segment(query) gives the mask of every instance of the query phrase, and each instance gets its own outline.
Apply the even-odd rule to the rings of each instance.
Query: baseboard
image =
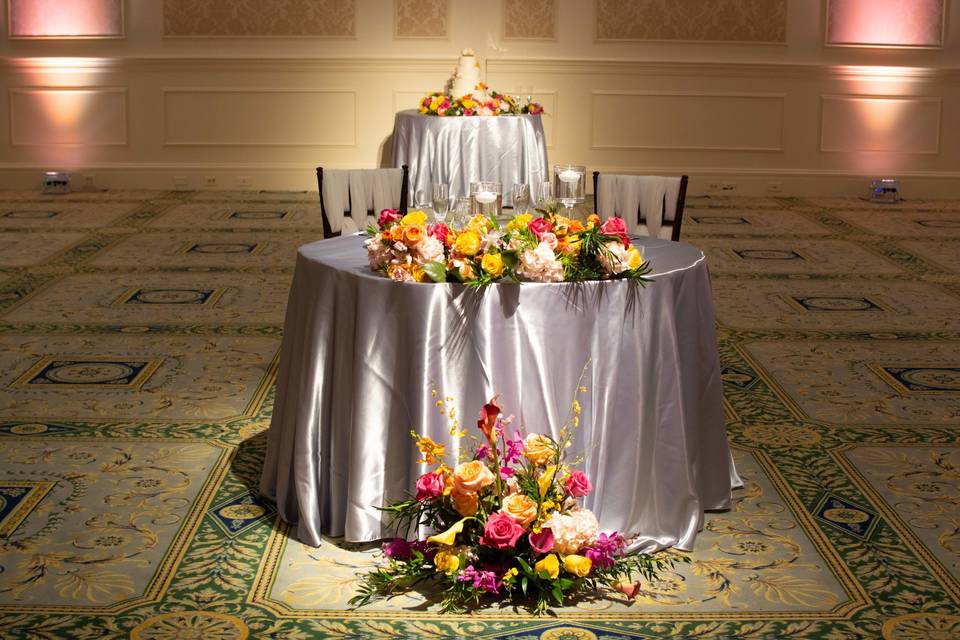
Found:
[[[588,168],[606,173],[673,175],[687,174],[690,178],[688,195],[787,196],[855,196],[866,195],[872,177],[891,177],[899,180],[903,198],[960,198],[960,172],[928,172],[896,173],[873,176],[851,172],[804,169],[771,169],[698,167],[643,167],[597,166]],[[222,163],[196,164],[156,163],[95,165],[70,172],[72,188],[77,191],[101,189],[224,190],[284,190],[299,191],[316,189],[315,167],[299,165],[226,164]],[[7,163],[0,165],[0,189],[33,189],[39,187],[43,170],[56,168]],[[327,168],[357,168],[331,166]]]

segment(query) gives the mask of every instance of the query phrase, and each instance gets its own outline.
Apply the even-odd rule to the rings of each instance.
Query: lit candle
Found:
[[[495,192],[489,191],[481,191],[476,193],[474,197],[478,203],[485,204],[489,204],[493,202],[498,198]]]
[[[561,182],[568,183],[576,183],[581,178],[581,173],[578,172],[571,169],[568,169],[560,172],[558,176]]]

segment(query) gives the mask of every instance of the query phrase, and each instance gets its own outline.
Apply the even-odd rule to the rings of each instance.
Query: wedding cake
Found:
[[[486,93],[485,89],[478,89],[478,85],[482,84],[480,65],[473,50],[466,47],[460,54],[457,66],[449,82],[449,95],[454,98],[459,98],[468,94],[473,94],[475,98],[479,98]]]

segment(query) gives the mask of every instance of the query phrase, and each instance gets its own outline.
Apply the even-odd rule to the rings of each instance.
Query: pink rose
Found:
[[[430,472],[420,477],[416,483],[417,492],[416,499],[419,501],[436,498],[443,494],[444,486],[444,481],[442,475],[434,472]]]
[[[507,514],[500,512],[496,512],[490,516],[484,526],[483,534],[480,540],[480,544],[486,546],[498,549],[510,549],[514,548],[519,538],[524,532],[523,528],[518,524]]]
[[[538,554],[545,554],[549,552],[553,549],[555,540],[552,530],[547,527],[541,529],[541,533],[535,533],[531,532],[528,537],[531,548]]]
[[[439,223],[434,223],[427,226],[427,234],[434,237],[442,243],[445,244],[449,229],[445,224]]]
[[[528,223],[528,229],[540,240],[542,235],[552,230],[553,224],[548,220],[544,218],[537,218]]]
[[[568,495],[577,498],[583,497],[589,494],[593,488],[591,483],[585,473],[576,469],[570,473],[566,480],[565,484]]]
[[[616,217],[611,217],[604,222],[599,231],[604,234],[619,237],[625,246],[630,246],[630,241],[627,232],[626,224],[622,218]]]
[[[551,232],[545,232],[540,237],[541,242],[546,243],[552,250],[556,250],[558,244],[558,240],[555,234]]]
[[[383,228],[392,223],[399,221],[401,217],[399,210],[395,209],[383,209],[380,213],[378,220],[378,225]]]

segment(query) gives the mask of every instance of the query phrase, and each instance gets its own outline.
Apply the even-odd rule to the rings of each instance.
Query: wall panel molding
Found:
[[[162,88],[164,147],[298,147],[351,148],[357,146],[359,117],[357,92],[353,90],[321,90],[317,89],[190,87],[177,88]]]
[[[942,109],[942,99],[938,97],[839,95],[822,95],[821,100],[821,122],[820,151],[825,152],[854,153],[859,152],[884,152],[889,153],[935,155],[940,153]]]
[[[43,87],[14,87],[9,89],[9,126],[11,146],[124,146],[128,145],[127,89],[120,87],[85,87],[81,88]]]
[[[946,0],[826,0],[825,15],[824,46],[923,49],[942,49],[946,32]]]
[[[592,101],[591,149],[621,149],[782,152],[785,94],[766,93],[642,91],[591,91]]]

